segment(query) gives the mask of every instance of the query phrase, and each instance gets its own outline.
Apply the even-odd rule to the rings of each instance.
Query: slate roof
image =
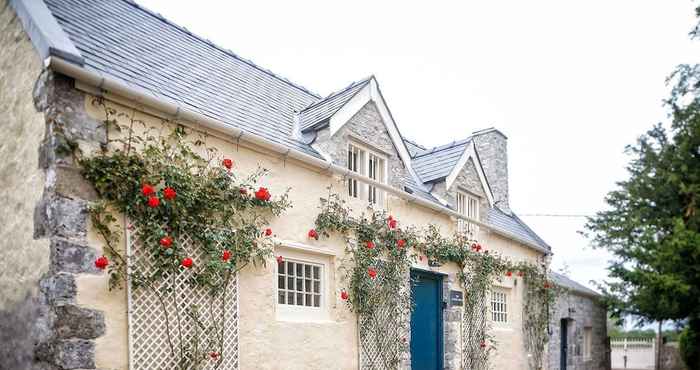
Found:
[[[468,144],[471,142],[471,138],[465,139],[441,146],[436,147],[415,156],[412,161],[413,167],[420,178],[424,183],[434,182],[442,179],[448,176],[459,160]]]
[[[46,5],[85,59],[85,68],[102,73],[148,91],[157,96],[178,102],[195,111],[283,145],[320,157],[312,148],[292,138],[293,114],[318,100],[319,96],[300,86],[292,83],[206,40],[201,38],[130,1],[56,0],[45,0]]]
[[[408,150],[410,155],[412,158],[426,151],[427,149],[421,145],[411,140],[409,140],[404,138],[404,142]]]
[[[556,284],[560,286],[582,294],[596,297],[600,297],[601,294],[577,282],[562,274],[554,272],[549,272],[550,279]]]
[[[351,99],[355,96],[356,93],[369,83],[372,77],[367,78],[353,83],[341,90],[333,93],[326,97],[313,103],[299,112],[299,121],[301,131],[305,131],[316,127],[324,123],[340,109]]]
[[[551,250],[550,246],[543,240],[518,217],[515,213],[507,214],[496,207],[492,207],[488,209],[487,219],[487,223],[497,227],[535,245],[539,245],[546,250]]]
[[[366,78],[324,98],[200,37],[129,0],[96,1],[92,0],[44,0],[48,9],[82,57],[83,68],[115,79],[130,87],[143,90],[163,100],[167,100],[273,142],[324,159],[309,144],[295,138],[293,134],[295,117],[298,112],[301,130],[319,127],[353,97],[372,77]],[[423,199],[441,203],[419,184],[433,182],[447,176],[458,161],[471,138],[429,149],[409,141],[404,141],[412,157],[413,166],[420,179],[408,179],[404,187]],[[548,249],[547,245],[515,215],[509,216],[496,209],[489,211],[489,223],[510,233]]]

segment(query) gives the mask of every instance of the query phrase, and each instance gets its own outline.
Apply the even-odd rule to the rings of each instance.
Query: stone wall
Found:
[[[457,190],[466,191],[479,197],[479,220],[486,222],[489,205],[485,190],[482,185],[477,172],[476,166],[473,160],[469,159],[456,178],[450,189],[446,189],[446,182],[443,181],[438,183],[433,187],[432,192],[448,202],[452,206],[456,208],[456,202]]]
[[[475,133],[473,139],[485,174],[494,197],[495,205],[506,212],[510,212],[509,202],[507,138],[499,131],[494,129],[490,129]]]
[[[596,298],[571,291],[558,298],[555,309],[550,321],[550,326],[552,333],[547,347],[548,357],[548,370],[560,370],[561,320],[567,320],[567,370],[603,370],[608,369],[607,358],[607,313],[604,307],[597,303]],[[592,337],[591,342],[591,358],[584,358],[584,328],[591,328]]]
[[[34,356],[34,338],[46,336],[48,331],[45,321],[48,313],[39,295],[39,280],[49,269],[49,241],[42,238],[34,238],[33,218],[35,205],[41,198],[45,180],[44,172],[39,168],[38,148],[45,131],[43,115],[36,110],[32,98],[32,90],[36,79],[41,72],[42,62],[24,31],[19,20],[6,0],[0,0],[0,128],[2,132],[0,136],[0,243],[0,359],[0,369],[32,369],[31,362]]]

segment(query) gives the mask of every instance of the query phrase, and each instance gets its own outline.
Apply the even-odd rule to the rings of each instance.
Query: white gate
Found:
[[[185,270],[175,275],[165,276],[149,287],[128,287],[128,297],[129,361],[131,370],[174,369],[178,367],[177,360],[182,353],[193,352],[197,345],[206,346],[206,341],[214,335],[221,335],[222,348],[220,355],[217,351],[215,356],[205,353],[206,358],[201,364],[200,369],[239,369],[238,314],[238,280],[236,275],[232,276],[225,300],[218,297],[214,298],[202,289],[195,289],[187,281],[190,276],[189,270]],[[127,245],[131,272],[142,273],[153,271],[155,260],[148,248],[144,248],[135,236],[135,232],[127,232]],[[194,253],[199,250],[189,236],[182,236],[177,243],[187,251],[197,266],[203,256]],[[204,329],[213,323],[217,323],[219,334],[204,333]],[[195,323],[190,309],[197,306],[197,316],[202,326]],[[218,356],[222,359],[217,368]]]
[[[611,368],[615,370],[622,369],[632,369],[637,370],[654,369],[656,354],[656,342],[654,338],[611,338]]]

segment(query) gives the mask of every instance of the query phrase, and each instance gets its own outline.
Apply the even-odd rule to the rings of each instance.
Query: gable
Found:
[[[469,158],[467,162],[463,167],[454,180],[448,190],[451,191],[465,191],[481,197],[483,199],[487,199],[487,191],[484,187],[482,182],[478,174],[476,165],[473,158]]]
[[[347,148],[350,143],[360,146],[376,153],[386,158],[388,167],[388,183],[395,187],[402,189],[409,175],[394,142],[391,138],[378,107],[374,102],[370,101],[357,111],[344,125],[334,132],[327,126],[319,131],[315,142],[312,146],[323,155],[327,156],[340,166],[347,166]]]

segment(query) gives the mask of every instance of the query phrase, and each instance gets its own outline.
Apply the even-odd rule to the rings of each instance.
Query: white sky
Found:
[[[690,41],[687,35],[695,22],[691,0],[605,0],[571,1],[553,0],[505,0],[412,2],[408,1],[250,1],[240,2],[206,1],[136,0],[148,8],[259,65],[323,95],[374,73],[403,135],[430,147],[468,136],[474,130],[495,126],[509,137],[510,202],[517,213],[591,214],[603,207],[603,196],[626,176],[624,148],[655,123],[668,120],[661,101],[669,95],[664,80],[677,64],[698,61],[700,43]],[[554,249],[554,269],[567,265],[571,277],[585,284],[606,277],[606,252],[588,248],[588,241],[577,233],[585,221],[581,218],[523,217]]]

